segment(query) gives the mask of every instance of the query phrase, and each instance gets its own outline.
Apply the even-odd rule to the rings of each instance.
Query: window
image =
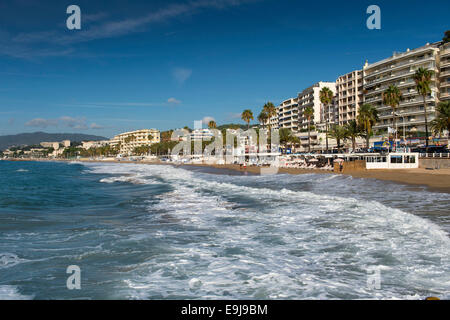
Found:
[[[403,163],[402,160],[402,156],[391,156],[390,162],[393,163]]]

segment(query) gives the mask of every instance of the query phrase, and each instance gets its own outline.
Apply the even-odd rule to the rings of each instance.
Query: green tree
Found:
[[[330,106],[332,102],[333,96],[333,92],[327,87],[325,87],[320,91],[319,96],[321,103],[328,109]],[[324,117],[326,128],[326,150],[328,153],[328,133],[329,129],[328,126],[329,122],[328,115],[328,111],[327,113]]]
[[[445,31],[443,39],[443,42],[446,43],[450,42],[450,30],[446,30],[448,31]]]
[[[264,110],[258,115],[257,120],[259,121],[263,128],[264,129],[265,124],[268,118],[267,112],[266,114],[264,111]]]
[[[247,129],[249,129],[249,124],[251,120],[254,120],[253,114],[251,110],[249,109],[247,109],[243,111],[241,115],[241,119],[245,121],[247,124]]]
[[[367,103],[368,104],[364,104],[360,107],[357,119],[358,123],[360,127],[365,133],[366,142],[366,146],[367,150],[369,148],[369,144],[370,138],[373,134],[372,129],[378,120],[378,112],[376,108],[372,105]]]
[[[210,120],[212,121],[209,121],[208,126],[210,129],[213,129],[217,128],[217,125],[215,121],[214,120]]]
[[[348,133],[345,127],[338,125],[333,125],[330,131],[330,136],[334,138],[336,140],[337,144],[338,151],[340,154],[341,150],[341,146],[340,142],[343,141],[345,141],[348,137]]]
[[[275,106],[272,102],[268,101],[263,107],[263,111],[267,116],[267,120],[269,120],[269,125],[268,123],[269,130],[270,132],[271,128],[270,120],[273,116],[274,118],[277,114],[277,111]]]
[[[306,107],[303,113],[306,118],[307,118],[308,122],[308,152],[311,152],[310,134],[311,126],[311,120],[314,114],[314,112],[313,108],[309,106],[310,107]]]
[[[361,136],[361,128],[355,120],[350,120],[345,126],[345,130],[347,131],[347,135],[349,139],[350,138],[352,142],[352,146],[353,152],[355,152],[356,146],[356,139]]]
[[[447,135],[449,138],[450,134],[450,101],[446,101],[448,102],[442,102],[438,104],[437,109],[436,117],[431,123],[431,127],[434,133],[440,135],[443,131],[447,130],[448,134]]]
[[[426,149],[428,152],[428,143],[429,145],[428,138],[429,134],[428,129],[426,98],[432,92],[430,87],[431,83],[431,79],[434,73],[433,71],[420,67],[416,72],[413,77],[416,84],[416,88],[419,94],[423,97],[424,107],[425,128],[426,142]]]
[[[393,110],[393,125],[395,130],[396,130],[397,116],[396,111],[399,106],[399,105],[403,98],[402,94],[399,88],[395,85],[390,85],[382,94],[382,100],[384,105],[390,106]],[[396,143],[393,144],[396,146]]]

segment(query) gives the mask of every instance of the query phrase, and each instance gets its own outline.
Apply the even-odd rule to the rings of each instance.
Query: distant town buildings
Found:
[[[143,129],[130,132],[121,133],[110,140],[109,144],[113,147],[118,147],[120,154],[126,154],[124,155],[132,154],[135,148],[143,146],[155,144],[160,142],[160,131],[156,129]]]

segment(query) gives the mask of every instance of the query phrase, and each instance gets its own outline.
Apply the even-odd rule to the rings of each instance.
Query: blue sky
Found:
[[[88,133],[110,137],[120,132],[144,128],[167,129],[193,125],[193,121],[211,117],[219,123],[240,123],[239,114],[246,108],[252,109],[256,117],[265,101],[277,103],[294,96],[300,91],[318,81],[333,81],[340,75],[361,67],[366,59],[372,62],[388,57],[395,51],[402,51],[442,39],[443,32],[449,29],[450,2],[446,0],[370,1],[361,0],[343,1],[256,0],[128,1],[120,0],[88,1],[5,0],[0,3],[0,135],[39,131]],[[66,26],[66,7],[76,3],[81,9],[82,30],[68,30]],[[382,30],[369,30],[366,26],[366,9],[372,3],[381,7]]]

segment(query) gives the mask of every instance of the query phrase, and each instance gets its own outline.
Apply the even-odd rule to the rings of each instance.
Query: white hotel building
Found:
[[[359,113],[359,109],[363,102],[364,98],[363,93],[364,93],[363,82],[363,70],[356,70],[339,77],[336,81],[336,106],[338,114],[338,124],[342,126],[353,120],[356,120]]]
[[[393,118],[392,107],[382,104],[382,93],[391,85],[396,85],[401,91],[404,98],[397,109],[397,125],[399,130],[404,126],[407,131],[425,131],[424,108],[423,98],[418,94],[413,76],[418,68],[423,67],[435,72],[432,78],[431,89],[432,93],[426,98],[428,119],[429,124],[435,117],[435,107],[439,101],[439,64],[440,54],[438,45],[434,44],[428,44],[419,48],[401,53],[396,53],[391,57],[372,64],[366,63],[363,68],[364,76],[364,102],[369,103],[375,106],[379,113],[379,121],[374,128],[375,131],[380,130],[386,131],[388,127],[393,127]]]
[[[298,98],[291,98],[284,101],[277,107],[278,121],[278,128],[286,128],[294,132],[298,132],[298,115],[299,111],[298,104]]]
[[[318,128],[325,128],[327,120],[329,124],[336,123],[337,119],[337,113],[335,107],[333,103],[329,106],[323,105],[320,100],[320,92],[324,87],[328,87],[332,91],[335,96],[336,92],[336,82],[318,82],[298,94],[298,109],[299,107],[298,126],[299,130],[308,130],[308,120],[304,114],[304,112],[307,107],[312,107],[314,114],[311,120],[311,126],[314,125]]]
[[[440,85],[440,101],[450,101],[450,42],[440,45],[440,73],[439,77]]]
[[[120,154],[124,154],[128,155],[132,153],[136,147],[155,144],[160,142],[160,131],[156,129],[143,129],[135,131],[122,133],[114,137],[110,142],[110,146],[119,146]]]

